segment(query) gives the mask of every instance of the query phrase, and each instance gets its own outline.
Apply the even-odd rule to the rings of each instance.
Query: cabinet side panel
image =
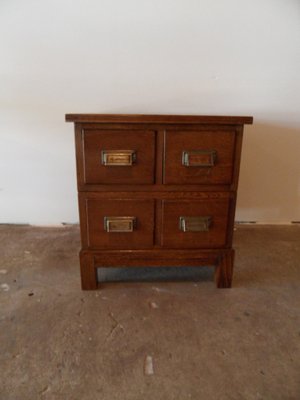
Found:
[[[235,139],[234,160],[233,171],[232,180],[232,184],[230,188],[230,190],[232,190],[236,191],[238,186],[239,174],[240,167],[241,153],[242,148],[243,130],[243,126],[237,126],[236,129]]]
[[[156,132],[156,146],[155,175],[155,183],[159,185],[163,183],[163,174],[164,162],[163,158],[164,150],[164,131],[165,130],[161,129]]]
[[[229,201],[228,219],[227,238],[226,243],[226,247],[230,248],[232,247],[234,228],[235,211],[236,207],[236,192],[234,192],[231,194],[230,203]]]
[[[82,249],[87,249],[88,247],[88,231],[87,208],[86,199],[84,195],[84,193],[79,193],[78,196],[79,215],[80,225],[81,241]]]
[[[76,159],[77,180],[77,185],[79,190],[80,185],[82,185],[84,181],[84,167],[83,169],[84,163],[84,158],[83,143],[82,128],[81,124],[76,123],[75,126],[75,139]]]

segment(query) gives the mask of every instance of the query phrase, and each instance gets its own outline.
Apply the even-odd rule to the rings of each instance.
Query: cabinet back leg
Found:
[[[81,284],[82,290],[93,290],[97,289],[97,270],[95,266],[94,258],[93,254],[87,251],[81,251],[80,254],[80,260],[81,280]]]
[[[234,257],[234,251],[235,250],[231,249],[225,252],[221,255],[218,263],[215,268],[215,281],[217,288],[231,288],[232,282],[233,269]]]

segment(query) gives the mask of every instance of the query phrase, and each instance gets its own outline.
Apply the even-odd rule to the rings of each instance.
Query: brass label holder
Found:
[[[179,219],[179,229],[183,231],[184,232],[208,232],[212,224],[212,217],[210,216],[181,216]]]
[[[137,156],[136,155],[136,151],[134,150],[102,150],[101,153],[101,161],[102,165],[109,166],[132,166],[136,161]]]
[[[215,165],[217,158],[217,151],[215,150],[186,150],[182,152],[182,165],[189,167],[212,167]]]
[[[106,216],[104,218],[104,230],[109,233],[126,233],[133,232],[136,227],[137,219],[136,217],[130,216],[119,216],[121,217],[114,216],[110,217]]]

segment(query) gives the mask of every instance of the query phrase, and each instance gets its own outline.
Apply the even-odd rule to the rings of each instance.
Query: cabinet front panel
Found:
[[[164,183],[169,184],[229,184],[232,180],[235,139],[235,130],[203,131],[169,131],[166,132],[165,149],[165,166]]]
[[[203,200],[199,201],[195,201],[186,199],[182,201],[178,200],[163,200],[163,209],[162,246],[168,248],[219,248],[225,246],[227,233],[229,208],[230,199],[219,199],[212,202]]]
[[[84,177],[85,184],[154,184],[155,150],[155,131],[105,130],[90,130],[84,130],[83,137],[83,149],[84,155],[83,159]]]
[[[153,247],[154,223],[154,200],[130,200],[124,199],[120,200],[112,199],[86,199],[87,228],[88,240],[88,246],[92,248],[107,249],[143,249]]]

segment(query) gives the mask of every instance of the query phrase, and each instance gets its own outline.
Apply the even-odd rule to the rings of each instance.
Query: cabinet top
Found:
[[[253,116],[224,116],[192,115],[157,115],[135,114],[66,114],[65,118],[67,122],[86,123],[158,123],[167,124],[171,123],[182,124],[227,124],[231,125],[242,124],[253,124]]]

